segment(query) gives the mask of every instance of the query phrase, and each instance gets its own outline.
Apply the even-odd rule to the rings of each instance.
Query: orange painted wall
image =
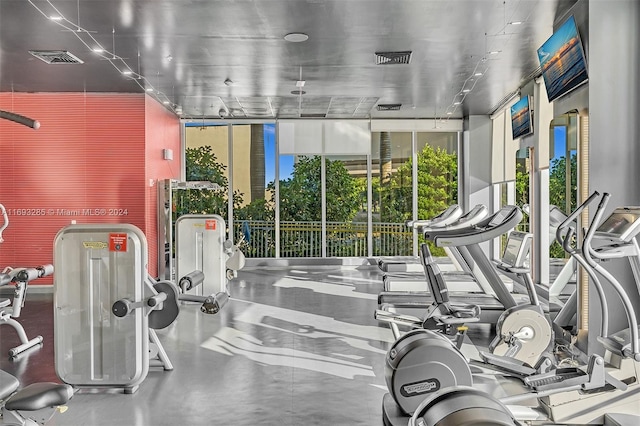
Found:
[[[73,220],[79,223],[131,223],[144,230],[151,244],[156,234],[155,218],[156,210],[149,179],[163,178],[172,172],[157,165],[148,167],[147,160],[153,156],[154,150],[149,146],[157,144],[179,146],[179,120],[144,94],[91,94],[77,93],[33,94],[0,93],[0,109],[24,115],[40,121],[41,128],[36,130],[5,120],[0,120],[0,202],[8,209],[10,224],[3,234],[5,242],[0,245],[0,268],[7,266],[31,266],[52,262],[53,240],[57,232]],[[151,138],[146,132],[158,128],[166,129],[161,135]],[[150,250],[150,266],[155,265],[156,250]],[[179,157],[171,164],[179,177]],[[52,279],[41,279],[32,284],[50,284]]]

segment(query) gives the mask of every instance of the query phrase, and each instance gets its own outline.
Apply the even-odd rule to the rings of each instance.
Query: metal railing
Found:
[[[322,222],[283,221],[280,225],[280,257],[286,258],[309,257],[322,257]],[[327,222],[326,227],[326,257],[368,257],[367,223],[359,222],[346,223],[336,222]],[[243,238],[242,248],[247,258],[264,258],[275,257],[275,226],[274,222],[258,221],[245,221],[241,220],[234,223],[234,240],[238,241]],[[402,223],[373,223],[373,256],[383,256],[412,255],[412,232]]]

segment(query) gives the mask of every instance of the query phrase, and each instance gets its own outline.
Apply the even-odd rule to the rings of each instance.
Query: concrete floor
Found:
[[[182,305],[178,320],[158,334],[175,368],[172,372],[152,368],[137,392],[128,396],[117,390],[91,392],[80,389],[68,404],[68,411],[53,418],[51,425],[270,425],[380,425],[382,399],[386,391],[384,372],[385,355],[393,337],[385,325],[379,326],[373,317],[378,292],[382,290],[381,277],[376,266],[255,267],[240,271],[231,288],[233,300],[216,316],[201,314],[198,305]],[[22,385],[40,381],[59,381],[55,371],[52,301],[52,295],[30,292],[20,320],[29,337],[41,334],[45,343],[14,360],[7,359],[7,351],[18,343],[15,331],[4,325],[0,330],[0,368],[18,377]],[[491,339],[492,330],[490,325],[473,325],[469,335],[474,342],[484,345]]]

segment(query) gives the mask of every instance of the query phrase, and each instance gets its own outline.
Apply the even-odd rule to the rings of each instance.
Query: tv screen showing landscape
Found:
[[[529,102],[529,96],[525,96],[511,107],[512,136],[514,140],[529,134],[533,133],[533,130],[531,118],[531,112]]]
[[[571,16],[537,51],[549,101],[550,102],[569,92],[584,83],[588,80],[587,66],[582,45],[573,15]]]

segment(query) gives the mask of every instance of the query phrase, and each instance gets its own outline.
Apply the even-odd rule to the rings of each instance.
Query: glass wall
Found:
[[[373,256],[413,255],[413,235],[404,224],[407,220],[412,220],[413,210],[413,176],[411,163],[412,155],[412,132],[372,132],[371,158],[372,166],[371,174],[372,178],[373,240]]]
[[[321,176],[322,156],[304,156],[280,155],[279,205],[280,221],[280,257],[322,257],[322,180]]]
[[[565,114],[552,120],[550,128],[551,132],[550,138],[549,199],[550,213],[555,207],[565,215],[569,215],[577,206],[577,114]],[[558,243],[554,242],[550,248],[550,258],[565,258],[567,254]],[[550,217],[550,222],[554,219]]]
[[[458,202],[457,155],[457,133],[441,133],[419,132],[416,136],[417,180],[417,219],[429,219],[440,213],[448,207]],[[444,256],[444,249],[431,246],[432,255]],[[418,234],[418,242],[423,242],[422,236]]]
[[[341,257],[352,256],[363,257],[367,256],[368,241],[367,236],[368,223],[367,182],[367,156],[326,156],[325,168],[326,216],[326,227],[327,257]]]
[[[219,185],[218,189],[213,190],[207,189],[197,189],[179,190],[175,196],[173,210],[175,214],[174,220],[183,214],[217,214],[224,218],[227,223],[229,219],[228,215],[229,163],[229,153],[228,130],[226,125],[194,125],[185,125],[185,168],[187,181],[209,181]]]
[[[331,138],[323,139],[322,154],[290,152],[278,146],[275,123],[219,124],[207,125],[187,124],[185,128],[186,180],[206,180],[218,183],[219,189],[213,191],[197,190],[197,194],[184,195],[176,208],[182,213],[215,213],[221,215],[233,231],[233,238],[249,258],[285,257],[292,258],[415,255],[416,236],[405,224],[406,220],[431,218],[457,201],[457,132],[371,132],[369,154],[369,134],[366,129],[363,153],[339,153],[343,127],[336,123],[325,127],[325,135],[332,131]],[[300,139],[293,140],[295,150]]]
[[[265,124],[238,124],[232,126],[233,165],[232,169],[234,242],[238,243],[247,257],[275,257],[275,172],[276,160],[275,125],[271,123]]]

